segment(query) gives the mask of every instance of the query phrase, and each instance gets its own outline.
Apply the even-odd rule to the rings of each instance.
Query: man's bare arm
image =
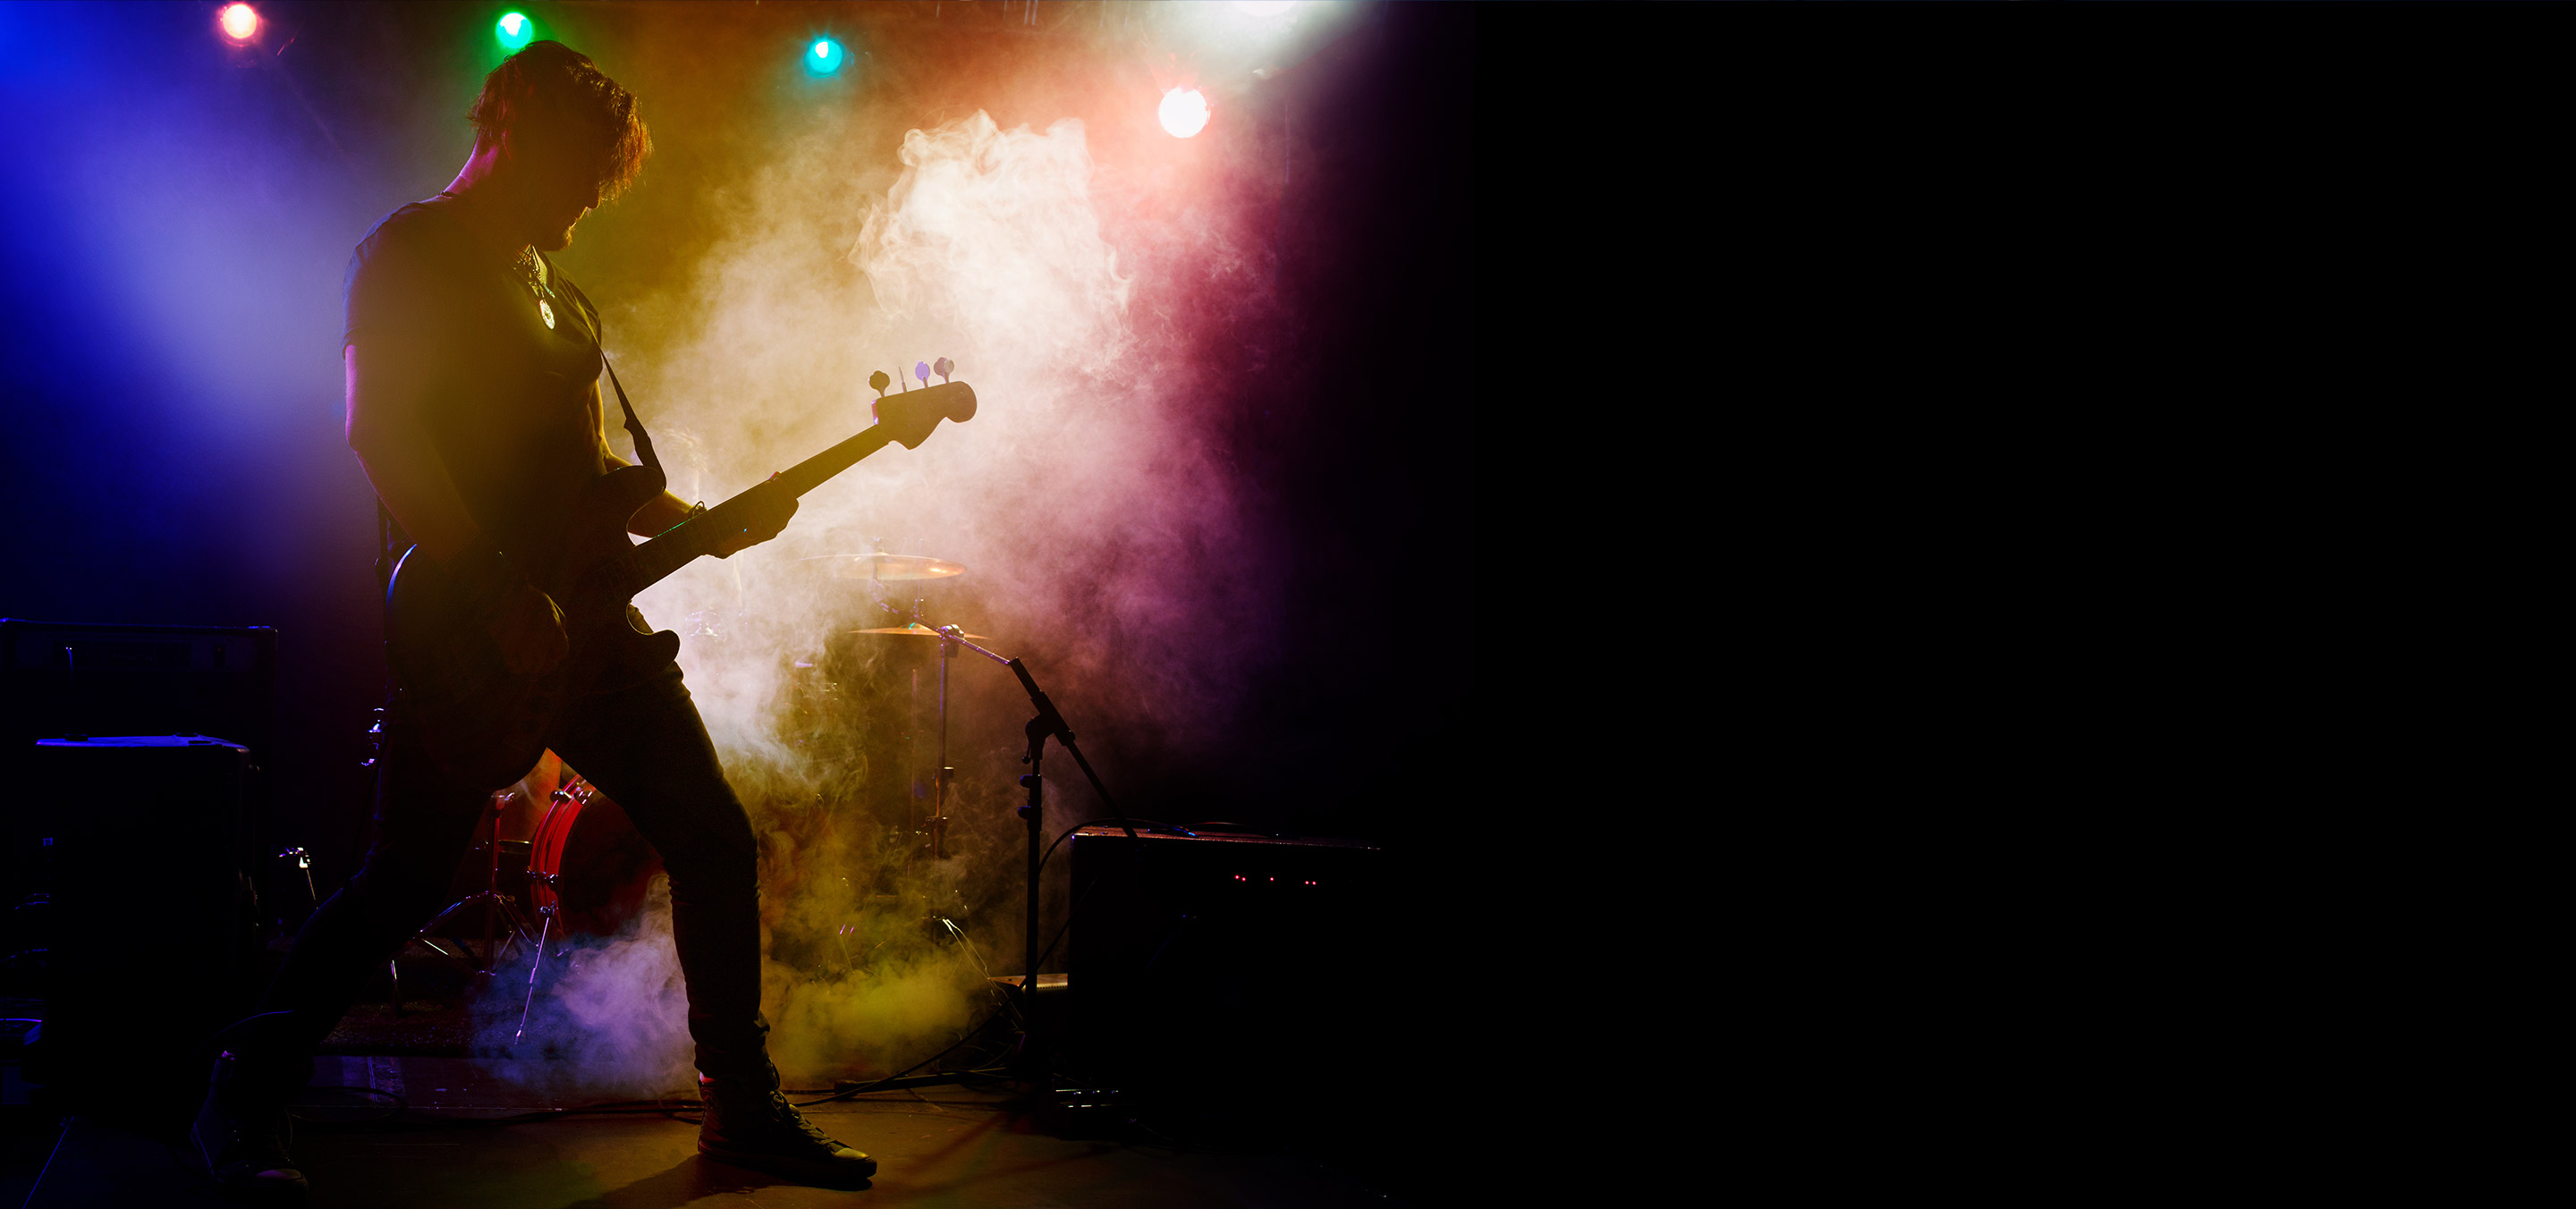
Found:
[[[428,376],[421,354],[398,341],[386,340],[343,348],[347,440],[381,499],[432,560],[449,565],[475,541],[478,528],[420,420],[421,393]]]
[[[347,438],[382,501],[429,558],[443,566],[454,566],[486,542],[421,422],[420,411],[429,377],[424,351],[393,338],[343,346]],[[484,622],[513,673],[532,676],[558,664],[569,649],[559,610],[543,593],[524,582],[498,584]]]
[[[685,520],[691,506],[673,493],[666,491],[656,498],[648,501],[629,519],[629,531],[637,535],[649,537],[658,535]],[[609,461],[615,465],[627,464],[612,454]]]
[[[721,558],[774,537],[797,511],[797,501],[791,496],[768,501],[768,507],[744,516],[747,529],[717,547],[716,555]],[[654,537],[685,520],[693,505],[667,490],[657,498],[648,501],[628,519],[628,531],[639,536]],[[604,406],[596,381],[592,382],[587,401],[602,442],[601,451],[605,463],[612,468],[634,464],[607,451]]]
[[[691,505],[667,490],[657,498],[646,502],[628,521],[628,532],[650,538],[685,520]],[[602,393],[595,379],[589,385],[586,401],[604,464],[611,469],[634,464],[609,451]]]

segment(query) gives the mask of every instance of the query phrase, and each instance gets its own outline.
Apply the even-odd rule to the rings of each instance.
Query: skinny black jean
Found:
[[[772,1077],[765,1050],[766,1023],[759,1012],[760,970],[755,836],[744,808],[725,780],[707,732],[675,665],[629,687],[573,701],[546,744],[624,809],[639,832],[662,856],[670,878],[675,944],[685,980],[698,1070],[713,1079],[765,1082]],[[310,917],[264,998],[260,1011],[270,1014],[237,1049],[246,1057],[300,1063],[346,1012],[373,972],[446,903],[454,872],[470,846],[493,790],[447,780],[427,755],[400,693],[387,713],[378,766],[376,836],[358,872]]]

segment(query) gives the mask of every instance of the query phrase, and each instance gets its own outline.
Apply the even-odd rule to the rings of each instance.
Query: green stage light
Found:
[[[534,38],[535,30],[533,22],[523,14],[515,11],[504,15],[495,24],[495,38],[506,48],[513,51],[523,48]]]
[[[844,49],[838,42],[827,37],[819,37],[806,46],[802,59],[809,73],[819,76],[835,74],[843,65],[846,57]]]

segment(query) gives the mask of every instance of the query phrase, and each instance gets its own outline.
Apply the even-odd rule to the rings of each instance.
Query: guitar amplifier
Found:
[[[1314,1073],[1345,1049],[1345,1030],[1378,1028],[1366,1008],[1385,973],[1390,929],[1380,917],[1386,854],[1368,842],[1209,832],[1192,835],[1140,828],[1133,840],[1115,826],[1082,828],[1071,839],[1073,878],[1067,964],[1074,1022],[1067,1059],[1076,1077],[1130,1088],[1143,1100],[1256,1128],[1261,1105],[1286,1103],[1275,1091],[1293,1083],[1314,1084]]]

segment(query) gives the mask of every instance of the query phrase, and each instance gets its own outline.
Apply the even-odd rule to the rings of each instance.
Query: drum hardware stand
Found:
[[[498,891],[501,844],[498,834],[499,818],[510,796],[507,791],[490,794],[486,816],[487,879],[485,887],[449,905],[411,938],[443,957],[459,962],[475,975],[488,976],[499,963],[501,951],[513,940],[528,940],[525,915],[521,912],[516,897]],[[478,905],[487,905],[490,909],[484,916],[484,955],[478,959],[470,945],[459,944],[462,954],[451,952],[430,935],[457,912]],[[392,997],[394,1015],[401,1015],[398,970]],[[508,924],[511,937],[500,936],[500,924]]]
[[[310,853],[302,847],[291,846],[282,850],[278,855],[279,860],[292,860],[307,886],[309,907],[318,907],[318,891],[314,884],[311,873],[312,867]]]
[[[281,864],[291,862],[291,868],[298,872],[308,889],[308,899],[300,914],[303,919],[308,919],[319,906],[318,891],[313,883],[311,855],[308,850],[299,846],[289,846],[278,852],[276,859]],[[274,891],[271,897],[276,901],[271,904],[276,911],[273,918],[281,934],[286,933],[286,921],[283,909],[286,894]]]
[[[542,919],[540,932],[536,942],[523,1003],[522,1017],[513,1039],[513,1044],[524,1038],[525,1029],[545,955],[552,922],[558,912],[560,901],[559,894],[557,901],[545,904],[538,909]],[[557,888],[559,875],[532,870],[527,875],[531,881],[542,882],[550,888]]]

